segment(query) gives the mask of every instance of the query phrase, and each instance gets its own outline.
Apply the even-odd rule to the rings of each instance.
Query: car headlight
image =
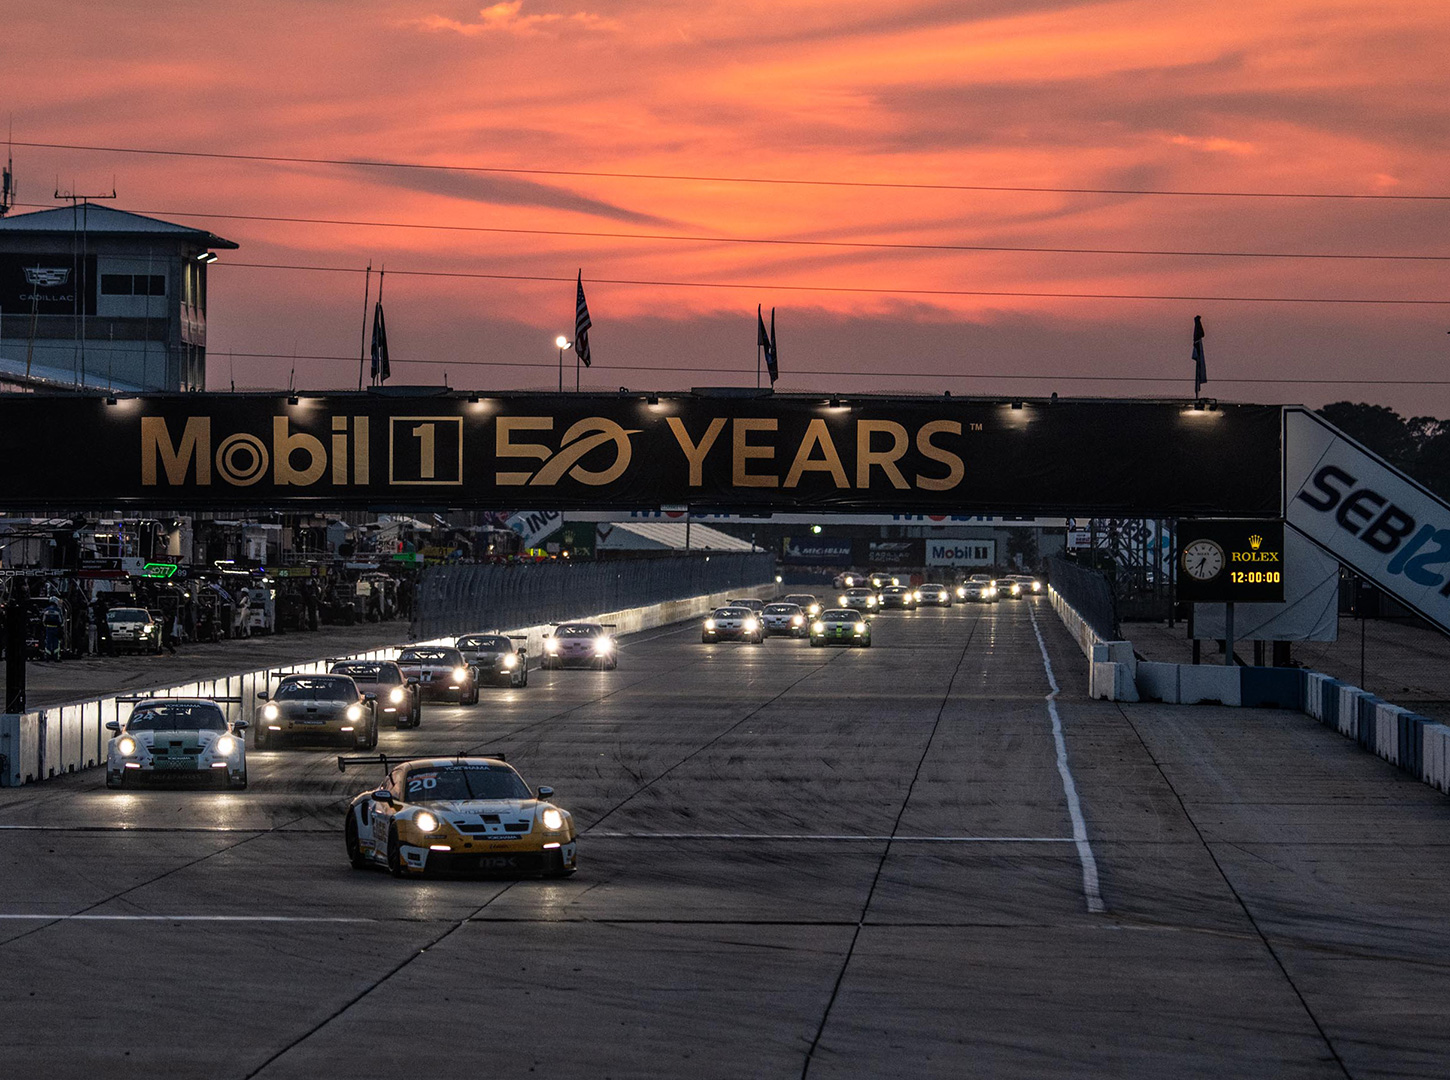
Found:
[[[1012,595],[1019,595],[1021,590],[1019,585],[1014,584],[1011,588]]]
[[[135,739],[126,735],[119,740],[118,747],[123,756],[130,756],[135,753],[137,746]]]
[[[919,602],[922,598],[922,594],[919,590],[912,593],[913,600]]]
[[[362,715],[362,710],[360,706],[356,704],[352,704],[347,707],[346,714],[346,718],[350,721],[357,721],[361,719]]]
[[[414,822],[418,829],[425,833],[431,833],[437,830],[439,826],[438,819],[432,814],[426,811],[421,811],[414,817]]]
[[[557,653],[558,649],[558,641],[552,638],[545,639],[544,645],[547,653]]]
[[[516,654],[512,653],[506,653],[503,659],[503,665],[505,669],[511,670],[517,667],[518,663],[518,658]]]
[[[847,576],[845,579],[845,584],[850,587],[854,586],[854,578],[851,576]]]
[[[275,704],[269,702],[264,706],[262,711],[265,719],[270,721],[275,720],[279,717],[280,710]]]
[[[403,702],[406,695],[403,689],[399,687],[395,687],[390,692],[389,697],[390,703],[397,704]]]
[[[804,621],[804,617],[801,615],[796,615],[791,618],[792,625],[797,626],[803,625]]]
[[[838,605],[845,606],[848,602],[848,597],[844,595],[838,596]]]
[[[551,807],[544,810],[542,816],[542,821],[545,828],[550,831],[560,831],[563,827],[564,821],[562,813],[556,809]]]
[[[819,614],[821,609],[819,604],[810,604],[808,611],[809,616],[815,616]]]
[[[965,598],[967,591],[964,587],[959,586],[956,590],[956,594],[958,598]]]
[[[1034,580],[1031,585],[1033,592],[1040,592],[1041,588],[1041,583]]]
[[[149,625],[140,628],[139,633],[143,635],[149,634],[153,632],[155,626]]]
[[[864,622],[857,622],[854,627],[855,633],[858,634],[862,634],[866,632],[867,628],[867,624]]]
[[[238,740],[230,734],[224,734],[217,739],[214,744],[214,751],[217,755],[224,756],[229,756],[234,753],[238,745]]]
[[[872,596],[867,598],[867,607],[873,607],[876,605],[877,601],[876,597]]]
[[[716,627],[716,621],[712,618],[706,618],[704,625],[705,630],[714,630]]]
[[[469,672],[467,668],[459,667],[452,670],[452,678],[454,682],[461,683],[467,680],[469,676]]]
[[[948,595],[946,591],[942,591],[938,593],[938,598],[940,601],[944,601],[948,599]]]
[[[602,655],[610,652],[613,647],[613,641],[607,637],[600,637],[595,644],[595,652]]]
[[[753,632],[759,628],[759,622],[754,618],[747,618],[743,624],[743,628],[748,632]]]
[[[823,633],[825,629],[824,622],[818,621],[812,624],[811,631],[815,633]]]
[[[891,577],[891,585],[895,586],[899,585],[899,578],[895,577]]]

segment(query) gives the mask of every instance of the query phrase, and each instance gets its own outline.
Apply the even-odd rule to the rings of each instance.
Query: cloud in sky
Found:
[[[478,0],[322,0],[280,7],[270,0],[191,6],[185,19],[166,18],[139,0],[112,0],[81,20],[36,5],[11,15],[0,88],[22,140],[526,170],[511,173],[231,162],[48,150],[18,150],[22,195],[48,195],[51,178],[86,189],[119,185],[121,205],[154,212],[262,215],[535,230],[531,235],[216,219],[210,227],[244,245],[213,268],[211,351],[349,353],[356,345],[362,266],[387,262],[395,339],[496,385],[528,384],[532,368],[460,367],[485,342],[548,342],[573,310],[572,274],[584,267],[597,352],[681,369],[656,378],[687,386],[713,354],[739,361],[748,382],[755,303],[775,304],[802,328],[784,362],[782,388],[804,387],[802,369],[858,371],[852,386],[886,381],[880,341],[966,390],[1019,389],[959,379],[967,355],[984,370],[1136,377],[1171,368],[1194,313],[1210,326],[1210,376],[1439,378],[1450,312],[1435,306],[1283,303],[1283,298],[1443,299],[1443,263],[1220,258],[1210,252],[1446,254],[1443,203],[1225,198],[820,186],[539,173],[531,170],[899,183],[1248,192],[1446,193],[1450,92],[1438,44],[1450,29],[1450,11],[1439,1],[1210,0],[1191,6],[1147,0],[787,0],[514,0],[480,7]],[[541,234],[551,230],[891,243],[1192,251],[1194,256],[817,248]],[[1450,417],[1450,390],[1337,387],[1242,384],[1222,396],[1427,397]],[[358,267],[358,275],[228,268],[228,262]],[[1075,391],[1164,393],[1175,384],[1081,382]],[[246,360],[248,383],[285,378],[288,361]],[[1165,301],[973,294],[987,292],[1181,296]],[[559,280],[402,276],[401,269]],[[746,342],[738,351],[727,328],[739,319]]]

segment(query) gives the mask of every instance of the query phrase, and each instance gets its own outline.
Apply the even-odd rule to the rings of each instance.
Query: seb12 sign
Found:
[[[1262,602],[1281,603],[1284,599],[1283,522],[1270,520],[1185,520],[1180,522],[1178,533],[1178,597],[1184,601],[1214,603]]]

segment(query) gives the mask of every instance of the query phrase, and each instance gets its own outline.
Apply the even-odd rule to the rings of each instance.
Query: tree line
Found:
[[[1317,412],[1337,428],[1418,481],[1442,498],[1450,502],[1450,422],[1427,416],[1404,418],[1386,406],[1340,401],[1325,406]]]

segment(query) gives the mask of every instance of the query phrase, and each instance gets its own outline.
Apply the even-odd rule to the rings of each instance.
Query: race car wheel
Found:
[[[112,789],[119,789],[125,787],[125,779],[123,773],[112,774],[108,772],[106,779],[106,787]]]
[[[369,724],[369,728],[368,749],[376,748],[379,738],[379,727],[376,715],[374,715]]]
[[[345,850],[351,867],[356,870],[367,869],[368,863],[361,850],[358,834],[358,829],[355,815],[350,809],[346,815],[345,832]]]
[[[226,786],[230,789],[245,789],[248,785],[247,773],[244,769],[239,778],[233,780],[229,773],[226,778]]]
[[[401,852],[401,846],[395,825],[390,825],[387,843],[387,866],[390,873],[395,877],[404,877],[404,869]]]
[[[271,742],[271,733],[259,724],[254,732],[253,744],[255,750],[265,750],[270,748]]]
[[[573,876],[577,872],[577,867],[570,867],[562,869],[544,872],[541,876],[546,879],[560,879]]]

